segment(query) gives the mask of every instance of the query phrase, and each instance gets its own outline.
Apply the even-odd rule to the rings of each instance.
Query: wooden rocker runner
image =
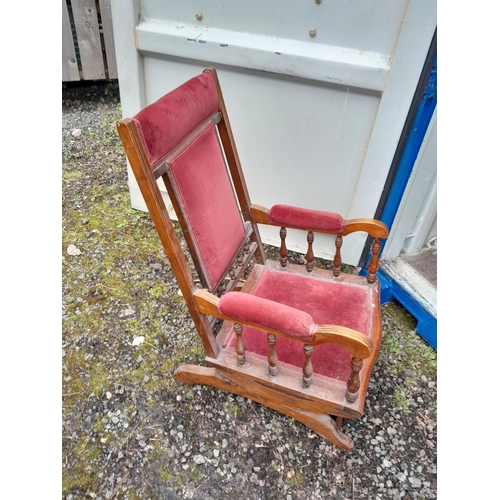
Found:
[[[343,418],[355,419],[362,415],[370,377],[381,343],[380,286],[376,277],[380,239],[388,236],[387,228],[382,222],[371,219],[344,220],[339,214],[276,204],[269,209],[251,204],[215,68],[210,68],[139,112],[135,117],[121,121],[118,125],[119,136],[206,353],[205,366],[183,365],[176,370],[174,377],[187,384],[204,384],[248,398],[296,419],[330,442],[347,450],[353,449],[353,441],[340,430]],[[356,231],[363,231],[374,237],[367,277],[341,273],[341,250],[343,237]],[[332,249],[336,248],[332,271],[315,268],[313,249],[314,232],[332,234]],[[305,266],[287,263],[286,228],[304,230],[308,248]],[[282,241],[279,261],[266,260],[257,224],[276,225]],[[157,182],[160,177],[164,183],[182,230],[196,272],[194,276],[168,213]],[[221,327],[214,333],[216,322]]]

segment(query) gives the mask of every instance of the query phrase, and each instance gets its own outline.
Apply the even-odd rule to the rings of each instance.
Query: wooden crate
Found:
[[[85,80],[118,79],[115,51],[110,0],[62,0],[62,82]]]

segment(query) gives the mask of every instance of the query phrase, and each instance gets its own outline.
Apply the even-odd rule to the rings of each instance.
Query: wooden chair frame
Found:
[[[354,419],[362,415],[370,377],[381,343],[380,285],[376,277],[380,239],[388,236],[387,228],[382,222],[371,219],[348,219],[341,234],[335,234],[336,253],[333,262],[333,272],[314,267],[313,241],[315,232],[331,232],[322,228],[292,225],[296,229],[307,231],[308,249],[305,266],[294,265],[287,262],[286,229],[284,225],[273,220],[266,208],[251,204],[218,78],[215,68],[208,68],[216,85],[220,109],[209,118],[215,124],[245,228],[245,239],[228,267],[225,275],[210,289],[205,281],[203,269],[181,207],[166,168],[168,157],[152,168],[136,125],[132,119],[126,119],[117,124],[118,132],[131,167],[174,273],[206,353],[205,366],[183,365],[176,370],[174,378],[187,384],[204,384],[251,399],[300,421],[330,442],[347,450],[353,449],[353,441],[341,431],[342,418]],[[230,291],[242,290],[238,293],[250,293],[264,271],[270,268],[297,275],[309,275],[321,280],[340,281],[367,287],[372,295],[372,329],[370,337],[346,327],[331,325],[319,325],[314,337],[306,342],[296,338],[287,333],[244,319],[222,313],[220,309],[221,296]],[[312,346],[333,341],[342,345],[352,354],[351,375],[345,385],[314,376],[311,362]],[[374,237],[367,278],[341,273],[341,254],[342,238],[355,231],[363,231]],[[304,364],[301,377],[288,367],[278,367],[275,348],[276,336],[294,339],[304,344]],[[269,358],[265,360],[246,353],[241,333],[242,324],[268,332]],[[162,176],[203,288],[197,286],[157,183]],[[279,262],[267,261],[258,228],[258,223],[280,227],[281,245]],[[233,327],[237,336],[236,351],[227,349],[225,343]],[[216,318],[224,320],[218,334],[213,333]],[[243,285],[241,279],[253,262],[256,262]]]

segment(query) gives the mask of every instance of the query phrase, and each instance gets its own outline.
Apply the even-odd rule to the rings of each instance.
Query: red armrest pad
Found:
[[[287,205],[274,205],[269,211],[268,215],[269,219],[273,224],[280,225],[291,228],[307,228],[313,230],[321,230],[331,232],[337,234],[341,234],[344,230],[345,222],[342,216],[336,213],[324,211],[305,209]]]
[[[305,312],[296,309],[270,300],[261,298],[244,292],[229,292],[220,299],[218,307],[219,312],[225,315],[278,331],[303,340],[312,340],[317,329],[317,326],[310,315]]]

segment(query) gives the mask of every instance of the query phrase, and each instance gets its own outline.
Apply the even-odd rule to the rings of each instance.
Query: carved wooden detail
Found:
[[[308,249],[306,255],[306,268],[308,272],[312,272],[314,265],[314,256],[313,251],[312,244],[314,240],[314,235],[312,231],[309,231],[307,235]]]
[[[242,338],[242,325],[238,323],[234,323],[234,329],[236,336],[236,342],[237,364],[242,367],[246,362],[245,347]]]
[[[287,263],[287,250],[285,240],[286,239],[287,231],[285,227],[281,227],[280,232],[281,245],[280,248],[280,262],[282,267],[286,267]]]
[[[256,244],[251,242],[249,237],[247,238],[240,251],[235,257],[229,270],[225,278],[216,289],[216,294],[220,296],[227,292],[235,289],[235,287],[251,263],[251,259],[256,249]]]
[[[312,382],[313,367],[312,366],[311,356],[314,348],[310,345],[304,344],[303,350],[304,350],[305,359],[303,367],[303,387],[306,388],[310,387]]]
[[[347,382],[346,399],[351,403],[355,402],[358,397],[358,393],[360,386],[360,380],[359,373],[363,365],[363,360],[358,358],[353,357],[351,361],[351,373]]]
[[[268,360],[269,366],[269,375],[274,378],[278,372],[278,358],[275,347],[276,341],[276,334],[267,333],[267,339],[269,346]]]
[[[335,242],[336,252],[334,257],[333,266],[333,272],[335,277],[339,277],[341,270],[342,259],[341,261],[341,249],[343,241],[342,236],[338,235],[337,234]]]
[[[378,256],[381,249],[381,244],[379,238],[375,238],[371,248],[372,252],[372,256],[368,268],[367,279],[368,283],[374,283],[376,280],[376,275],[378,270],[379,264],[379,260]]]

